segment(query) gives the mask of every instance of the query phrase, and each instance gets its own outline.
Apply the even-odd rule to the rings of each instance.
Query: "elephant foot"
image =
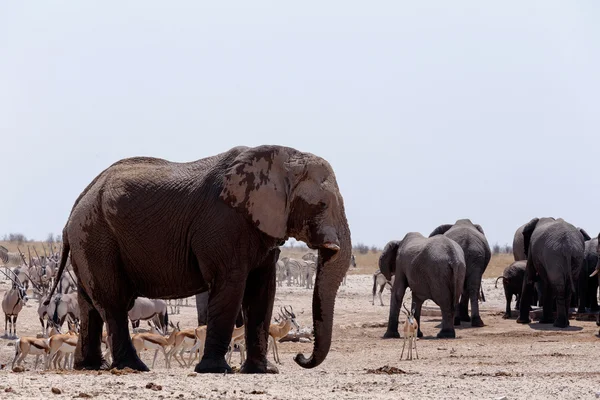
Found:
[[[510,313],[506,313],[501,317],[504,319],[509,319],[511,318],[511,314]]]
[[[464,315],[460,316],[460,321],[467,322],[471,322],[471,317],[470,319],[469,315]]]
[[[274,374],[278,374],[279,372],[278,368],[267,360],[260,362],[253,362],[246,360],[240,369],[240,373],[247,374],[263,374],[267,373]]]
[[[460,317],[455,317],[454,320],[454,326],[459,326],[461,325],[461,321]]]
[[[417,335],[418,338],[423,338],[423,334],[421,330],[419,328]]]
[[[456,337],[454,329],[443,329],[437,334],[437,338],[443,339],[448,338],[454,338]]]
[[[98,360],[75,360],[73,367],[74,370],[106,370],[110,368],[110,365],[103,359]]]
[[[550,318],[546,318],[542,317],[538,322],[540,324],[549,324],[554,323],[554,319]]]
[[[577,309],[577,314],[582,314],[586,312],[585,308],[581,308],[581,307]]]
[[[114,360],[111,366],[111,369],[123,370],[123,369],[127,368],[131,369],[135,371],[145,372],[149,372],[149,368],[140,360],[138,356],[134,354],[135,355],[121,360]]]
[[[218,359],[211,359],[203,358],[199,364],[195,368],[195,373],[232,373],[232,370],[223,357]]]
[[[527,324],[531,323],[531,319],[527,318],[522,319],[520,316],[516,321],[517,323],[522,324]]]
[[[596,305],[592,305],[590,309],[591,312],[596,312],[600,311],[600,306]]]
[[[382,338],[385,339],[391,339],[391,338],[395,339],[399,339],[400,337],[400,335],[398,331],[386,331]]]
[[[474,327],[484,327],[485,325],[480,316],[476,316],[472,318],[471,322],[471,326]]]
[[[567,318],[559,318],[561,317],[557,318],[553,325],[555,327],[561,328],[565,328],[569,327],[570,324]]]

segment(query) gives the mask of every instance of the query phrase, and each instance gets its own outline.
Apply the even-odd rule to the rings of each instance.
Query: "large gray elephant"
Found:
[[[554,322],[554,326],[562,328],[569,326],[568,309],[572,296],[575,292],[583,260],[585,239],[580,230],[562,219],[548,218],[534,218],[523,228],[525,251],[527,255],[527,264],[522,293],[518,323],[530,323],[529,313],[535,278],[539,276],[544,286],[543,293],[543,315],[540,323],[549,323]],[[557,318],[554,320],[552,308],[554,298],[556,302]]]
[[[399,338],[398,325],[399,314],[406,289],[410,288],[412,292],[412,307],[415,311],[415,317],[419,325],[418,337],[423,337],[420,327],[420,317],[422,304],[426,299],[431,299],[440,307],[442,314],[442,328],[436,337],[441,338],[455,338],[455,331],[453,321],[455,312],[464,283],[466,270],[463,250],[457,243],[447,237],[441,236],[426,238],[418,232],[409,233],[400,241],[391,241],[385,247],[379,260],[380,270],[388,281],[395,277],[392,292],[388,326],[383,338]]]
[[[570,306],[574,307],[579,306],[579,312],[581,312],[581,301],[585,302],[585,306],[592,306],[591,297],[587,294],[594,291],[594,285],[597,290],[597,279],[589,279],[589,274],[595,269],[595,260],[594,251],[591,247],[584,261],[584,268],[590,272],[584,276],[581,273],[575,294],[572,298]],[[527,260],[523,231],[528,222],[518,228],[514,235],[513,244],[513,254],[516,261]],[[535,290],[538,294],[532,298],[532,305],[543,305],[543,285],[538,278],[535,283]],[[587,242],[592,239],[585,230],[581,228],[577,228],[582,234]],[[587,256],[589,256],[591,264],[586,264]],[[598,305],[596,300],[594,311],[598,311]]]
[[[479,314],[479,306],[478,302],[481,285],[482,277],[491,258],[491,251],[483,230],[481,226],[473,223],[468,219],[462,219],[457,221],[454,225],[442,225],[436,228],[429,236],[444,235],[453,240],[460,245],[464,252],[466,267],[466,274],[458,311],[459,311],[454,320],[454,325],[460,325],[462,321],[471,322],[472,327],[482,327],[484,324]],[[471,318],[468,313],[469,299],[471,304]]]
[[[319,252],[317,277],[313,297],[314,348],[310,359],[298,354],[294,360],[303,367],[312,368],[322,363],[330,349],[335,298],[340,284],[348,268],[351,254],[351,239],[343,202],[333,170],[327,161],[312,154],[281,146],[261,146],[256,148],[236,147],[226,152],[190,163],[175,163],[160,159],[139,157],[119,161],[98,175],[77,199],[63,232],[63,248],[58,280],[63,272],[69,255],[80,285],[81,331],[75,355],[75,368],[80,369],[97,369],[103,366],[100,344],[103,322],[107,323],[113,358],[113,367],[147,371],[133,348],[127,326],[127,311],[138,296],[167,299],[191,296],[209,289],[207,334],[204,356],[194,370],[203,373],[232,371],[224,357],[228,349],[235,320],[241,308],[244,315],[247,358],[241,369],[244,373],[278,372],[276,367],[267,362],[268,333],[276,288],[276,263],[280,252],[279,247],[291,236]]]

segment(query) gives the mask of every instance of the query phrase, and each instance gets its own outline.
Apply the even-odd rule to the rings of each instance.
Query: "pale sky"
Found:
[[[596,176],[600,127],[600,5],[598,1],[304,1],[198,2],[133,1],[73,2],[41,1],[0,3],[0,172],[0,235],[16,231],[41,240],[50,232],[61,233],[76,197],[97,174],[116,160],[137,155],[154,156],[176,161],[193,161],[240,145],[281,144],[320,155],[331,162],[344,198],[353,241],[380,246],[413,230],[428,234],[438,225],[467,217],[482,225],[490,243],[511,243],[515,229],[535,216],[560,216],[596,235],[600,229],[600,214],[595,207],[600,191]]]

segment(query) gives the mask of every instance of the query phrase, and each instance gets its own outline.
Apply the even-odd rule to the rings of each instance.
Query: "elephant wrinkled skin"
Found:
[[[63,232],[64,241],[59,276],[63,272],[69,255],[80,286],[81,330],[75,356],[75,368],[80,369],[99,369],[103,363],[100,348],[103,322],[107,323],[113,358],[112,367],[147,370],[133,348],[127,326],[127,313],[137,296],[168,299],[191,296],[209,290],[207,334],[204,356],[196,368],[197,372],[231,372],[225,360],[235,320],[242,308],[246,331],[247,359],[240,371],[248,373],[276,372],[276,368],[267,362],[268,329],[270,324],[276,285],[275,267],[280,247],[289,236],[305,242],[318,252],[317,274],[313,298],[314,348],[310,359],[298,354],[294,360],[305,369],[315,367],[324,360],[330,348],[335,298],[350,261],[351,240],[342,198],[332,169],[328,162],[312,154],[281,146],[261,146],[256,148],[236,147],[226,152],[190,163],[175,163],[160,159],[140,157],[121,160],[100,173],[76,200]]]

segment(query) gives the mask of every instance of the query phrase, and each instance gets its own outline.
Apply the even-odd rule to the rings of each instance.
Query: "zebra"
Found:
[[[395,280],[395,276],[393,276],[389,282],[380,271],[379,269],[373,274],[373,288],[372,295],[373,293],[372,302],[374,306],[376,292],[377,290],[377,286],[380,286],[379,294],[380,304],[381,306],[385,306],[382,299],[382,292],[388,284],[391,290]]]
[[[14,267],[19,266],[23,264],[23,258],[21,253],[9,252],[7,248],[3,246],[0,246],[0,259],[3,263],[5,267]]]

